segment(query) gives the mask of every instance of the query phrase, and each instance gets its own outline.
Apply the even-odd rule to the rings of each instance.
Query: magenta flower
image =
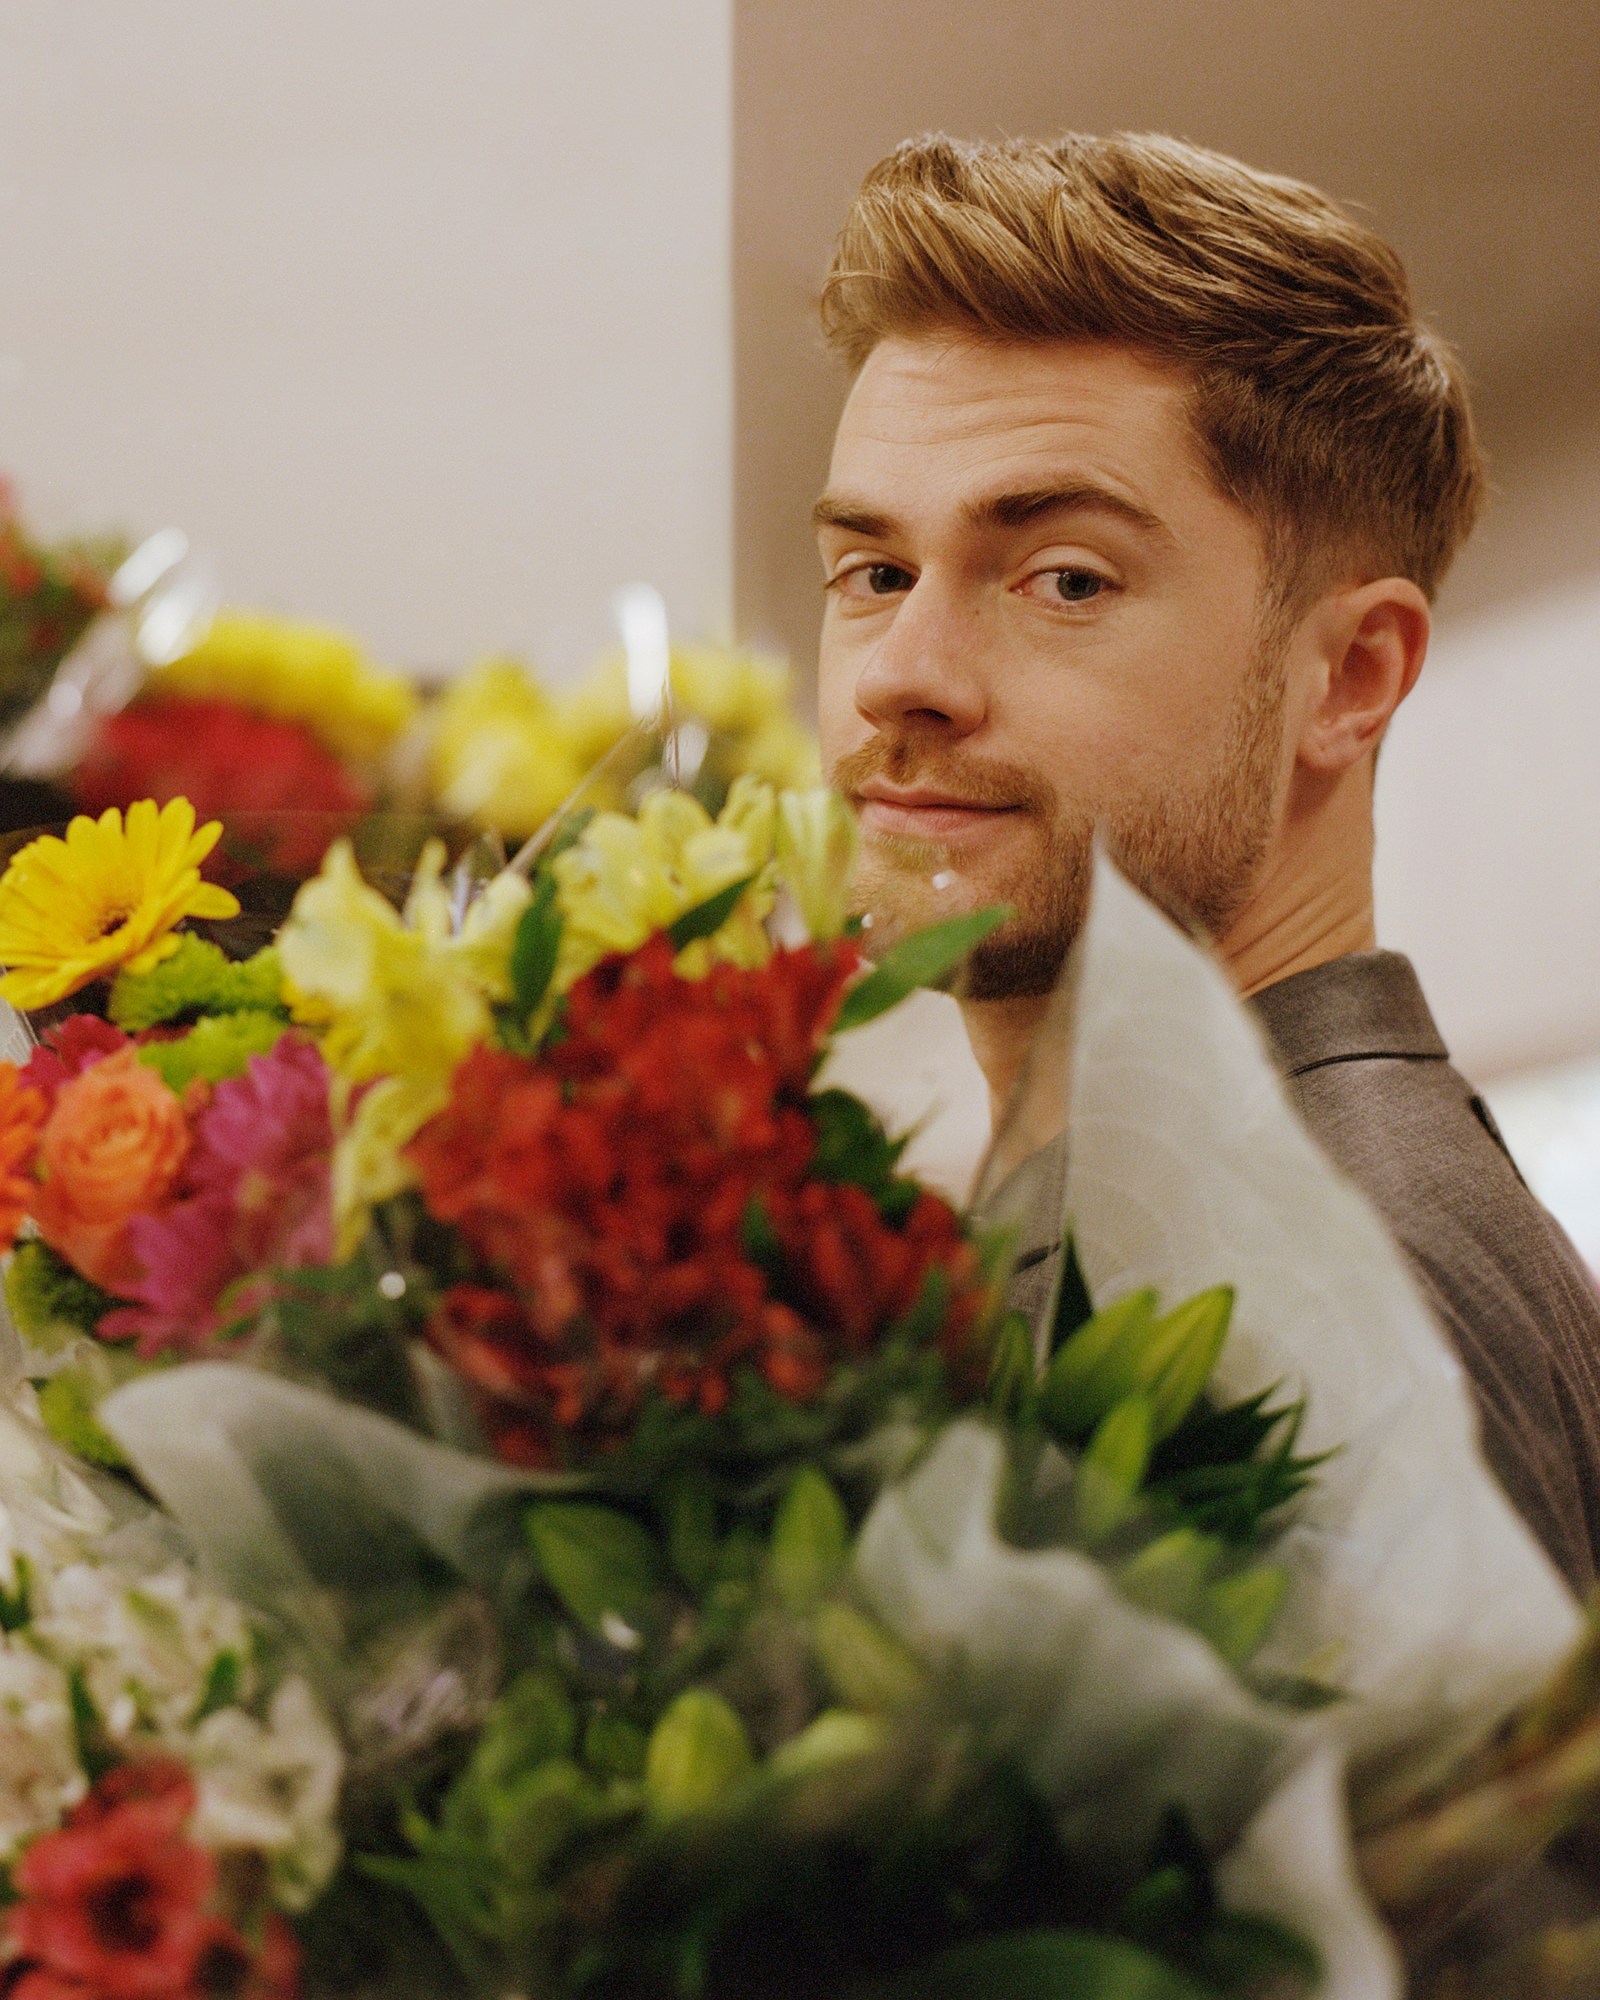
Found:
[[[288,1033],[268,1053],[252,1059],[243,1075],[220,1082],[198,1117],[178,1196],[162,1213],[137,1217],[130,1226],[130,1243],[143,1275],[124,1292],[133,1303],[103,1317],[98,1330],[104,1338],[137,1340],[142,1356],[173,1348],[193,1352],[206,1346],[227,1325],[261,1306],[270,1295],[272,1270],[327,1263],[333,1250],[329,1073],[314,1045]]]

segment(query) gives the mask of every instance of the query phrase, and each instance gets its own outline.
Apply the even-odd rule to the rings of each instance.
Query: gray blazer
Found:
[[[1524,1184],[1483,1102],[1453,1067],[1407,959],[1376,950],[1335,959],[1261,991],[1252,1003],[1276,1051],[1293,1101],[1312,1134],[1384,1217],[1462,1361],[1476,1394],[1486,1455],[1510,1497],[1576,1590],[1593,1587],[1600,1553],[1600,1295],[1569,1240]],[[999,1192],[989,1213],[1021,1224],[1022,1248],[1007,1300],[1038,1320],[1049,1296],[1058,1259],[1064,1155],[1060,1141],[1026,1162]]]

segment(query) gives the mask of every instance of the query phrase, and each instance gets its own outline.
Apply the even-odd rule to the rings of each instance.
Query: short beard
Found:
[[[850,794],[880,774],[899,784],[950,782],[954,793],[975,803],[1005,804],[1033,815],[1044,831],[1044,851],[1022,881],[996,887],[996,899],[1010,902],[1017,914],[970,953],[959,979],[959,997],[981,1003],[1050,993],[1087,916],[1097,830],[1114,862],[1179,921],[1214,939],[1224,933],[1245,904],[1267,849],[1274,821],[1284,699],[1287,634],[1280,619],[1263,620],[1217,759],[1197,784],[1099,816],[1064,805],[1036,773],[1014,764],[966,765],[918,740],[877,738],[839,760],[833,782]],[[876,921],[868,935],[874,952],[940,914],[926,885],[951,864],[938,844],[876,837],[867,845],[861,884]]]

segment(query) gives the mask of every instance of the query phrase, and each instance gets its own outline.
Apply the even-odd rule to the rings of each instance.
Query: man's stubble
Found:
[[[1035,849],[1009,878],[982,883],[982,902],[1010,904],[1017,915],[971,953],[958,987],[962,998],[982,1002],[1041,995],[1051,991],[1087,914],[1096,832],[1123,871],[1174,915],[1215,939],[1225,931],[1247,900],[1273,831],[1285,692],[1286,635],[1279,619],[1264,618],[1218,752],[1198,780],[1097,813],[1064,799],[1039,774],[1013,762],[965,761],[913,734],[875,737],[835,765],[832,782],[852,794],[870,777],[946,789],[971,803],[1004,806],[1026,813],[1039,831]],[[937,844],[875,837],[865,842],[857,894],[860,910],[871,913],[870,947],[878,952],[904,933],[953,912],[949,893],[961,881],[953,859]]]

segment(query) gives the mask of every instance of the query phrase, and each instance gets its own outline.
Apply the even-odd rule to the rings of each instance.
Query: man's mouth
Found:
[[[897,786],[880,779],[870,779],[862,785],[855,799],[864,831],[906,839],[945,843],[983,834],[1022,809],[1016,805],[975,800],[944,788],[925,786]]]

